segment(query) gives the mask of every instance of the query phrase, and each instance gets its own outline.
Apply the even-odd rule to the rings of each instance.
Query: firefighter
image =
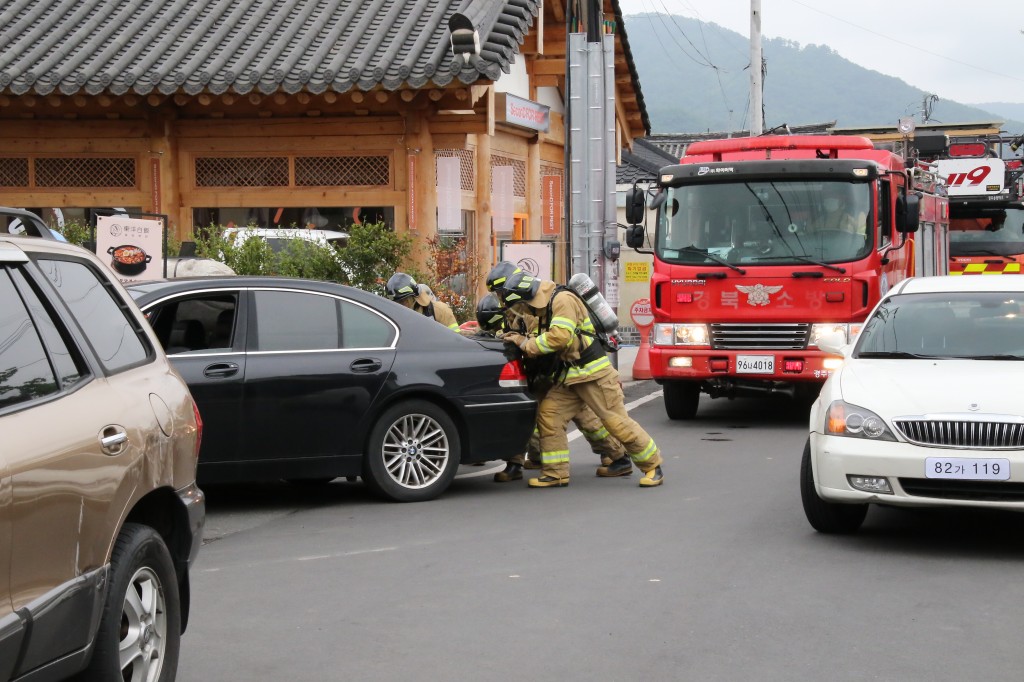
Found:
[[[849,206],[849,193],[852,188],[842,183],[830,182],[823,185],[822,196],[822,204],[824,211],[821,228],[827,230],[835,230],[865,236],[867,227],[867,212],[861,208]]]
[[[603,477],[613,477],[628,476],[632,474],[632,465],[621,443],[615,439],[593,411],[585,404],[572,419],[590,445],[593,452],[601,458],[601,465],[597,470],[597,475]],[[522,479],[522,469],[541,469],[541,464],[539,431],[536,427],[528,443],[526,458],[520,454],[506,461],[506,469],[494,475],[495,482],[506,482]],[[481,301],[481,305],[497,292],[511,274],[522,271],[509,261],[502,261],[492,268],[486,279],[486,284],[491,293]],[[524,333],[536,329],[538,318],[520,311],[503,311],[501,327],[507,330],[521,329]],[[531,391],[540,404],[547,386],[536,380],[531,382]],[[478,305],[478,320],[480,320],[480,309]],[[500,301],[496,297],[494,301],[500,305]]]
[[[529,480],[530,488],[563,487],[569,484],[569,451],[566,424],[585,406],[590,407],[613,437],[621,443],[631,459],[644,474],[639,481],[640,487],[653,487],[663,484],[662,458],[654,441],[626,412],[618,374],[600,343],[591,335],[593,328],[587,307],[575,292],[558,286],[552,281],[542,281],[520,271],[509,276],[499,290],[499,296],[507,308],[524,309],[539,320],[534,333],[505,332],[503,339],[518,346],[525,357],[534,361],[534,372],[540,373],[550,381],[550,387],[540,399],[538,417],[541,457],[541,476]]]
[[[430,290],[425,285],[417,284],[413,277],[403,272],[396,272],[388,281],[385,288],[387,297],[413,310],[431,318],[455,332],[460,332],[459,325],[450,307],[445,303],[432,297]]]

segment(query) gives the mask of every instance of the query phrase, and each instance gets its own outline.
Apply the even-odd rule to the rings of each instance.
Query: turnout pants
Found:
[[[583,403],[581,408],[571,419],[589,443],[593,452],[604,460],[617,461],[625,456],[625,450],[621,442],[612,435],[592,409]],[[539,429],[535,427],[534,431],[528,443],[526,456],[517,455],[505,461],[522,465],[527,458],[532,461],[542,462]],[[538,398],[538,404],[542,404],[546,393]]]
[[[545,395],[539,406],[537,423],[540,439],[542,475],[563,478],[569,477],[569,447],[566,430],[567,423],[585,406],[589,407],[614,438],[621,442],[627,453],[640,470],[645,472],[653,469],[662,463],[660,452],[653,440],[626,412],[622,390],[618,382],[618,373],[611,370],[602,373],[589,380],[568,385],[556,385]]]

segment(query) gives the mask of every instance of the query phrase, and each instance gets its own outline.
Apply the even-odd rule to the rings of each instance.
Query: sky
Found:
[[[1024,103],[1024,0],[925,0],[914,2],[903,0],[761,0],[761,31],[763,38],[783,38],[803,44],[827,45],[847,59],[859,65],[895,77],[938,96],[965,104],[988,102]],[[748,37],[750,33],[750,0],[618,0],[629,30],[628,15],[649,12],[685,16],[717,24]]]

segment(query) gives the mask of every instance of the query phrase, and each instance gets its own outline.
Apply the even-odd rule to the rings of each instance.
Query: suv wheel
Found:
[[[174,680],[178,661],[180,634],[180,606],[177,579],[169,552],[161,536],[150,527],[131,523],[125,525],[116,543],[112,557],[107,596],[92,658],[80,679],[101,681],[118,680],[141,680],[157,682]]]
[[[432,403],[420,400],[410,400],[391,407],[383,413],[371,432],[364,468],[364,479],[373,490],[394,501],[407,502],[425,501],[435,498],[447,488],[455,476],[459,463],[461,450],[458,432],[453,421],[443,409]]]

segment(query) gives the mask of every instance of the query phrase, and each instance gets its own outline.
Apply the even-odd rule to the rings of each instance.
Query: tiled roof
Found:
[[[679,158],[668,153],[650,142],[645,137],[634,140],[633,151],[622,151],[622,163],[617,166],[616,173],[616,184],[630,184],[638,180],[655,178],[664,166],[678,163]]]
[[[469,84],[481,79],[496,80],[518,53],[518,47],[538,12],[540,0],[6,0],[0,8],[0,92],[47,95],[55,91],[65,94],[186,93],[310,92],[368,90],[380,85],[389,90],[429,85],[444,86],[456,80]],[[482,51],[467,61],[452,56],[448,20],[457,13],[467,16],[478,29]]]

